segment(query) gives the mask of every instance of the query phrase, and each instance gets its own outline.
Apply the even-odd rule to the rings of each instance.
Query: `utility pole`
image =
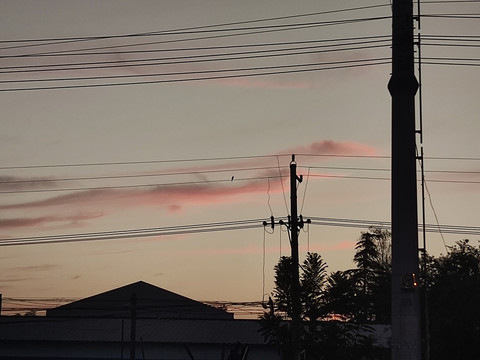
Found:
[[[291,357],[287,360],[300,360],[301,352],[301,340],[302,328],[300,287],[299,274],[299,248],[298,239],[300,230],[305,223],[310,224],[310,219],[304,221],[302,215],[298,216],[297,205],[297,182],[300,183],[304,180],[302,176],[298,176],[296,172],[297,164],[295,160],[295,155],[292,155],[292,159],[290,163],[290,208],[291,215],[288,216],[288,225],[282,219],[277,223],[280,225],[285,225],[290,232],[291,258],[291,282],[292,314],[291,325],[292,343],[293,351]],[[273,230],[276,223],[273,214],[270,219],[270,224]],[[265,220],[262,225],[267,226],[269,223]]]
[[[290,189],[291,211],[290,225],[291,241],[291,253],[292,275],[292,333],[294,349],[294,360],[300,360],[300,342],[302,322],[301,317],[301,302],[300,295],[299,272],[299,251],[298,246],[299,224],[297,210],[297,181],[302,182],[302,177],[297,177],[296,168],[295,155],[292,155],[292,160],[290,164]]]
[[[392,253],[392,360],[421,360],[421,332],[419,287],[417,283],[418,267],[418,229],[416,157],[415,95],[419,85],[414,73],[413,0],[393,0],[392,9],[393,18],[392,55],[392,73],[388,86],[392,99],[392,143],[391,164],[392,172],[391,195]]]

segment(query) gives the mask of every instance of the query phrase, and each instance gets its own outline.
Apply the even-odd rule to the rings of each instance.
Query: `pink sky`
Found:
[[[387,90],[391,67],[387,65],[205,81],[74,89],[1,92],[2,130],[0,137],[0,239],[53,236],[259,219],[288,216],[290,155],[297,154],[298,173],[305,177],[298,187],[298,201],[304,216],[388,222],[390,218],[389,162],[391,97]],[[43,46],[20,43],[3,44],[12,49],[0,49],[0,67],[153,58],[204,59],[213,54],[256,50],[267,45],[316,41],[323,45],[335,39],[381,39],[391,33],[391,6],[373,0],[279,1],[135,1],[70,2],[18,0],[0,3],[0,40],[76,38],[164,32],[162,36],[95,39]],[[0,292],[5,296],[86,296],[140,279],[192,298],[208,300],[258,300],[262,295],[263,227],[238,231],[70,243],[2,247],[0,267]],[[427,197],[426,222],[447,224],[477,226],[480,200],[478,165],[480,123],[477,97],[480,74],[473,66],[423,66],[422,71],[424,146],[427,170],[446,170],[451,172],[426,174],[431,198]],[[49,76],[142,75],[129,80],[158,80],[143,75],[166,72],[209,71],[384,58],[390,56],[390,44],[366,49],[357,40],[348,40],[359,50],[316,52],[278,57],[253,57],[235,60],[186,62],[153,66],[49,72]],[[354,244],[363,229],[311,225],[310,232],[300,234],[302,257],[308,248],[322,253],[331,271],[351,267]],[[208,33],[202,30],[222,29],[203,26],[240,22],[229,27],[268,26],[376,17],[385,19],[279,31],[242,31],[242,35],[226,36],[226,31]],[[422,23],[422,34],[478,35],[478,23],[473,20],[426,18]],[[289,253],[285,232],[266,236],[266,288],[272,290],[272,270],[279,256],[281,234],[283,254]],[[476,48],[424,46],[423,56],[479,58]],[[478,13],[477,4],[423,4],[424,13],[454,12]],[[1,56],[59,51],[99,52],[88,48],[104,47],[107,54],[6,58]],[[0,80],[44,79],[45,73],[0,74]],[[431,253],[444,251],[442,237],[433,233],[429,239]],[[203,32],[167,35],[167,30],[199,27]],[[77,84],[82,81],[44,81],[35,86]],[[446,243],[451,245],[463,235],[444,234]],[[28,83],[1,83],[0,89]],[[149,41],[156,44],[126,46]],[[133,54],[123,53],[129,50],[143,51]],[[280,20],[253,21],[276,17]],[[432,180],[464,181],[447,183]],[[369,9],[347,10],[364,6]]]

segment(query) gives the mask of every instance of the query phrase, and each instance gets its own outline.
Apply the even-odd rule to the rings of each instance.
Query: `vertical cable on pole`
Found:
[[[420,136],[420,153],[418,157],[421,175],[421,184],[422,224],[422,236],[423,242],[421,251],[422,263],[421,269],[423,281],[422,288],[422,310],[423,314],[422,318],[423,346],[423,360],[430,360],[429,322],[428,306],[427,259],[426,217],[425,194],[426,185],[425,180],[424,156],[423,137],[423,98],[422,69],[421,35],[419,30],[417,37],[418,61],[418,77],[419,87],[418,91],[419,99],[419,128],[418,132]],[[420,6],[420,0],[417,0],[417,15],[418,29],[420,30],[421,26],[420,21],[421,17]]]
[[[263,247],[262,266],[262,304],[264,303],[265,293],[265,277],[266,257],[266,228],[264,228],[263,237]]]

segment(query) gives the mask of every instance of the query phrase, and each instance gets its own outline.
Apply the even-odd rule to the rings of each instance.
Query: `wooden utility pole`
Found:
[[[418,231],[416,154],[415,95],[418,89],[418,82],[414,74],[413,0],[393,0],[392,9],[393,18],[392,55],[392,73],[388,86],[392,99],[392,144],[391,163],[392,173],[391,194],[392,256],[392,360],[421,360],[421,332],[419,287],[417,283],[418,267]]]
[[[295,159],[295,155],[292,155],[292,159],[290,163],[290,209],[291,215],[288,216],[288,225],[282,219],[277,223],[280,225],[286,225],[289,230],[290,235],[291,255],[291,294],[292,304],[291,335],[292,351],[287,360],[300,360],[301,354],[301,339],[303,327],[301,313],[302,312],[299,273],[299,248],[298,239],[300,230],[305,223],[310,224],[312,220],[308,219],[304,222],[302,215],[298,216],[297,205],[297,183],[302,182],[303,176],[297,176],[296,170],[297,166]],[[273,230],[276,223],[273,214],[270,219],[270,224]],[[266,227],[269,223],[265,220],[262,225]],[[273,303],[272,310],[273,312]]]
[[[290,183],[291,215],[290,222],[291,244],[292,285],[292,334],[294,350],[294,360],[300,360],[300,342],[302,322],[301,317],[301,302],[300,295],[299,272],[299,251],[298,246],[299,224],[297,210],[297,181],[301,182],[302,178],[297,176],[296,169],[295,155],[292,155],[292,160],[290,164]]]

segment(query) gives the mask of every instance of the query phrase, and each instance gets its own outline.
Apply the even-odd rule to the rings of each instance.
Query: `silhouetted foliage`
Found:
[[[333,315],[336,315],[345,320],[353,318],[358,310],[358,305],[356,299],[356,280],[352,271],[338,271],[331,273],[327,280],[325,291],[326,312]]]
[[[389,351],[375,347],[368,331],[370,324],[389,324],[391,320],[391,234],[386,230],[373,227],[361,234],[356,246],[354,258],[355,268],[334,272],[327,276],[325,263],[319,254],[308,254],[301,268],[301,292],[303,329],[301,346],[304,351],[304,359],[389,359]],[[432,360],[461,359],[480,359],[480,286],[480,245],[474,246],[467,240],[463,240],[450,247],[448,253],[437,258],[426,254],[420,260],[421,267],[426,272],[419,277],[423,296],[427,294],[427,302],[429,325],[430,352]],[[262,333],[269,342],[277,345],[286,360],[292,355],[291,330],[287,319],[291,317],[291,259],[283,256],[275,268],[275,288],[273,292],[275,303],[261,318]]]
[[[368,323],[389,323],[391,315],[390,305],[391,263],[391,233],[384,229],[371,227],[368,232],[362,233],[355,247],[356,251],[353,260],[357,267],[353,269],[332,273],[327,281],[326,291],[327,307],[329,312],[340,316],[345,319],[363,324]]]
[[[327,274],[326,270],[327,268],[326,264],[319,254],[315,253],[308,253],[306,259],[301,267],[302,271],[300,281],[302,308],[303,306],[303,317],[311,322],[315,322],[326,315],[325,310],[324,288],[326,282]]]
[[[328,299],[326,290],[330,281],[326,271],[327,265],[318,253],[308,253],[303,263],[300,267],[301,315],[303,322],[301,341],[302,354],[304,360],[331,359],[347,360],[360,358],[359,351],[364,355],[375,352],[368,329],[364,328],[360,331],[360,326],[334,321],[324,321],[329,314]],[[291,257],[281,257],[275,268],[275,288],[272,294],[275,301],[275,307],[268,310],[260,317],[261,331],[267,342],[276,346],[284,359],[291,359],[293,352],[292,336],[290,323],[287,319],[292,317],[291,279]],[[375,357],[366,357],[372,359]]]
[[[272,293],[274,298],[276,307],[279,312],[286,313],[290,318],[292,315],[292,309],[293,309],[291,292],[292,294],[292,284],[291,257],[284,256],[280,258],[278,264],[274,267],[275,275],[275,287]]]
[[[468,240],[462,240],[449,249],[449,253],[441,256],[437,259],[433,259],[430,270],[428,299],[430,327],[430,346],[431,358],[440,360],[447,359],[480,359],[480,348],[478,344],[480,337],[480,245],[476,247],[472,246]]]

